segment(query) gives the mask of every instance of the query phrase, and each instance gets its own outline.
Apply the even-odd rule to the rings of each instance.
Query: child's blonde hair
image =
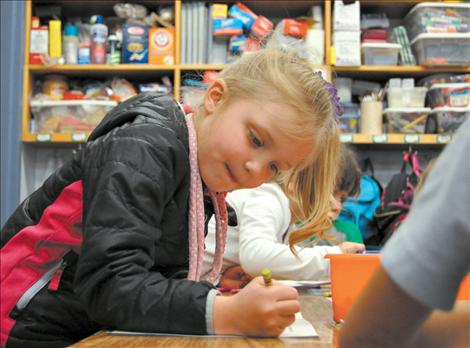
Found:
[[[228,100],[235,98],[254,98],[282,102],[298,112],[299,117],[283,123],[283,130],[291,136],[303,140],[314,140],[314,145],[311,154],[295,167],[281,174],[277,178],[289,199],[294,219],[302,221],[302,227],[290,235],[289,241],[292,251],[294,245],[311,236],[313,231],[321,233],[331,227],[331,219],[327,216],[336,202],[333,196],[335,185],[340,152],[339,131],[330,94],[325,88],[323,78],[315,72],[311,64],[294,51],[280,48],[268,43],[267,47],[259,51],[245,55],[222,71],[219,76],[226,84],[228,93]],[[315,159],[315,165],[311,164]]]

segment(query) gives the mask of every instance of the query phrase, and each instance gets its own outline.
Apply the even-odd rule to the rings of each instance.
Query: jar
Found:
[[[42,90],[43,94],[47,95],[53,100],[63,100],[64,94],[68,91],[68,87],[67,82],[65,76],[57,75],[50,75],[45,78],[42,86]]]

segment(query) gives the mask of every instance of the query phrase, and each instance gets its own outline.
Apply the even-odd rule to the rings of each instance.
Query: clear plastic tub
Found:
[[[429,116],[436,122],[437,126],[437,133],[444,134],[450,134],[454,133],[467,118],[470,117],[470,107],[464,108],[456,108],[444,107],[442,108],[436,108],[432,110]]]
[[[451,107],[465,107],[470,106],[470,83],[443,83],[441,84],[436,84],[432,85],[427,95],[428,105],[433,108],[446,106]]]
[[[428,2],[416,4],[407,15],[404,20],[410,41],[422,33],[463,33],[470,31],[470,4],[458,3]]]
[[[386,133],[412,134],[422,134],[426,133],[427,117],[431,110],[430,108],[389,108],[384,111],[386,126]]]
[[[470,65],[470,33],[456,33],[454,34],[420,34],[410,43],[420,65],[429,65],[433,66],[440,65]]]
[[[368,65],[398,65],[398,55],[402,45],[395,43],[361,43],[362,60],[363,64]]]
[[[342,103],[343,108],[345,113],[339,118],[340,125],[340,129],[341,133],[358,133],[359,131],[360,116],[359,109],[359,105],[356,103]]]
[[[337,89],[339,98],[342,103],[350,103],[352,98],[352,79],[350,78],[345,78],[339,77],[334,79],[334,84]]]
[[[392,87],[387,89],[387,96],[388,106],[391,108],[414,107],[415,108],[423,108],[425,104],[425,100],[426,96],[427,88],[423,87],[417,87],[410,89],[405,89],[397,87]]]
[[[31,101],[30,106],[35,122],[37,132],[42,133],[48,133],[87,132],[91,132],[103,118],[117,103],[113,101],[85,100],[71,100],[69,101]]]

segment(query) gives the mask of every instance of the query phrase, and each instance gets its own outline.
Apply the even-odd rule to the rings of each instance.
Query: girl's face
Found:
[[[197,121],[198,155],[199,168],[202,179],[209,189],[219,192],[224,191],[231,191],[236,189],[256,187],[267,181],[279,171],[285,171],[299,164],[312,151],[312,142],[299,140],[289,136],[282,131],[284,123],[297,116],[295,111],[283,103],[250,99],[238,99],[221,105],[223,86],[217,91],[210,90],[214,85],[208,91],[205,98],[206,116]]]

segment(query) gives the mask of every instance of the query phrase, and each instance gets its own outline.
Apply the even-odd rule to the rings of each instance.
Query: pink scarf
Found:
[[[212,268],[205,274],[201,276],[202,268],[202,262],[204,253],[205,221],[202,182],[199,172],[197,156],[197,140],[194,125],[192,119],[193,113],[185,115],[188,130],[189,142],[190,182],[189,221],[189,270],[188,279],[196,281],[203,280],[213,282],[218,276],[222,267],[224,250],[225,246],[227,229],[227,212],[225,200],[225,193],[221,193],[209,191],[214,209],[216,221],[216,248]]]

